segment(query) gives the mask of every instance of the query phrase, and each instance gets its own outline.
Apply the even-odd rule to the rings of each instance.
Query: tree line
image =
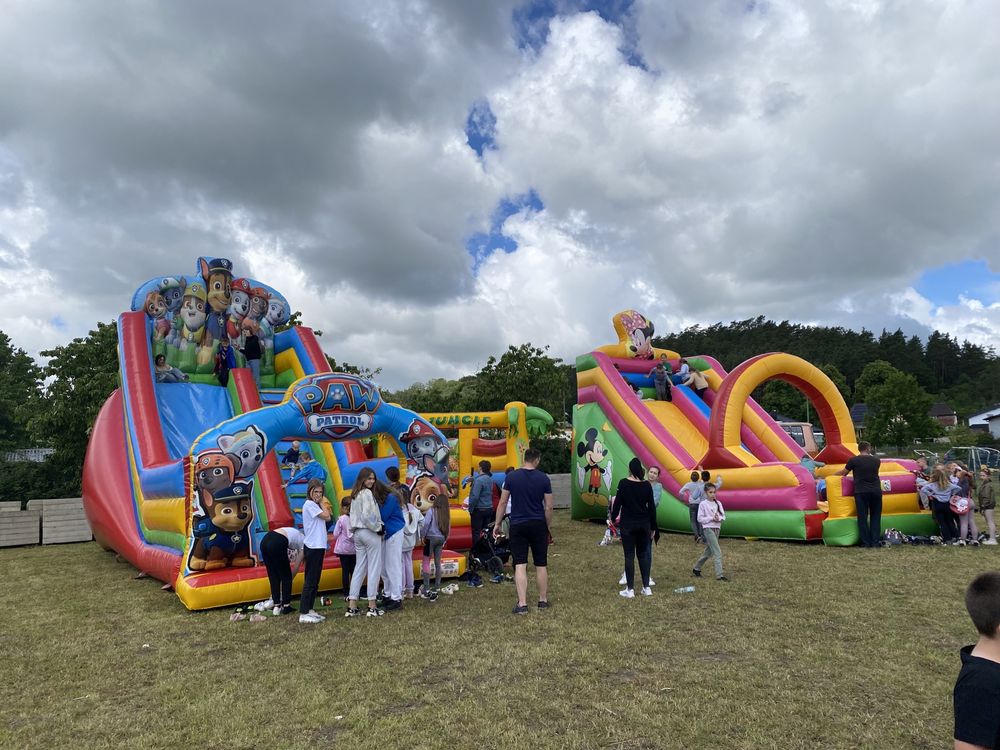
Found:
[[[655,345],[691,356],[708,353],[730,369],[752,356],[768,351],[788,351],[817,365],[834,380],[848,404],[864,401],[871,408],[867,434],[877,443],[895,447],[940,433],[936,422],[926,415],[935,400],[948,401],[962,419],[1000,401],[1000,359],[993,349],[958,341],[946,333],[933,332],[926,342],[897,330],[874,335],[871,331],[776,322],[760,317],[705,327],[697,326],[654,339]],[[28,447],[51,447],[55,452],[49,460],[39,464],[0,462],[0,500],[79,495],[82,466],[91,427],[102,404],[118,385],[117,330],[115,322],[99,323],[88,335],[42,353],[48,362],[40,367],[26,352],[13,346],[9,337],[0,330],[0,453]],[[545,408],[559,422],[570,420],[576,397],[575,367],[549,354],[548,347],[525,343],[490,357],[478,372],[456,379],[435,379],[383,394],[386,399],[419,412],[495,410],[514,400]],[[766,410],[798,420],[816,420],[802,394],[783,382],[768,382],[754,393]],[[539,438],[546,470],[563,472],[569,464],[568,444],[563,438]],[[377,378],[379,371],[330,359],[332,368]],[[296,312],[289,325],[298,325],[302,317]]]

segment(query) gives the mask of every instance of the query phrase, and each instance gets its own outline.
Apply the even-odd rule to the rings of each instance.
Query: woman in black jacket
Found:
[[[641,593],[646,596],[653,595],[650,586],[651,546],[654,537],[657,533],[654,498],[651,485],[645,479],[645,471],[639,459],[635,457],[629,462],[629,476],[619,482],[616,495],[612,504],[611,518],[616,520],[620,532],[625,561],[626,588],[618,593],[625,598],[634,598],[634,562],[637,555],[643,586]]]

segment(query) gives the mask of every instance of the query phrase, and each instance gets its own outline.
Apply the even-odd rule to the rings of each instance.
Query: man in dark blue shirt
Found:
[[[540,451],[530,448],[525,451],[523,467],[507,474],[496,513],[495,534],[499,531],[509,498],[510,501],[510,546],[515,572],[515,582],[518,599],[513,614],[527,614],[527,564],[529,547],[535,568],[539,599],[538,609],[549,608],[547,597],[547,551],[553,507],[553,496],[549,476],[537,469],[540,459]]]

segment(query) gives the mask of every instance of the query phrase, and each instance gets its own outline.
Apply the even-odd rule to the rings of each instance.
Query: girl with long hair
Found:
[[[930,501],[932,513],[939,526],[943,543],[948,544],[959,544],[959,538],[955,514],[951,511],[950,501],[953,496],[960,495],[962,491],[958,484],[952,483],[948,472],[942,467],[935,467],[931,474],[930,480],[919,489],[919,493],[926,499]]]
[[[350,523],[356,550],[356,565],[349,591],[347,617],[357,616],[361,614],[357,606],[362,582],[367,576],[367,593],[368,607],[366,615],[372,617],[384,615],[384,611],[376,606],[377,589],[382,565],[382,537],[384,526],[381,515],[381,509],[390,493],[387,487],[379,481],[371,468],[365,466],[359,472],[351,492]]]
[[[433,505],[424,517],[422,524],[422,535],[425,539],[422,564],[423,586],[420,592],[421,597],[432,601],[437,598],[437,594],[441,584],[442,570],[442,550],[450,530],[450,508],[446,492],[439,487],[434,497]],[[430,589],[430,560],[433,556],[435,568],[435,589]]]

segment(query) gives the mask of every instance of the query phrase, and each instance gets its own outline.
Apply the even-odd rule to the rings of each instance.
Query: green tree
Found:
[[[277,326],[274,330],[275,334],[303,324],[302,319],[302,313],[299,311],[295,311],[291,313],[288,321],[284,324]],[[323,332],[320,330],[313,329],[314,336],[322,336]]]
[[[942,430],[938,422],[928,415],[934,399],[922,389],[916,379],[911,375],[892,368],[882,383],[867,388],[866,403],[870,409],[867,424],[867,434],[873,443],[893,446],[898,450],[918,439],[930,438],[940,434]]]
[[[325,354],[332,371],[353,374],[368,380],[375,380],[378,375],[383,371],[381,367],[373,369],[362,365],[356,365],[346,362],[339,362],[329,354]]]
[[[871,392],[885,383],[891,375],[900,372],[888,362],[881,360],[875,360],[866,365],[855,383],[854,398],[854,403],[867,403]]]
[[[520,401],[546,410],[559,422],[564,421],[573,401],[565,371],[561,367],[561,360],[546,355],[549,347],[539,348],[527,343],[517,347],[512,345],[498,358],[491,356],[484,367],[476,375],[477,386],[475,390],[476,403],[474,408],[487,409],[499,409],[511,401]]]
[[[14,348],[9,337],[0,330],[0,452],[21,448],[32,447],[33,442],[27,428],[24,405],[37,399],[42,372],[33,360],[23,349]]]
[[[49,462],[60,473],[54,480],[66,494],[79,492],[83,461],[92,425],[100,408],[118,385],[117,325],[112,323],[101,323],[84,338],[77,338],[68,344],[41,353],[50,359],[42,373],[49,382],[43,395],[34,399],[30,406],[32,414],[28,426],[40,444],[53,447],[56,452]]]
[[[417,383],[398,391],[385,393],[383,398],[419,413],[465,411],[475,409],[478,399],[476,395],[476,378],[471,375],[459,380],[434,379],[425,383]]]
[[[772,416],[785,418],[794,421],[806,421],[808,399],[803,393],[789,383],[779,380],[770,380],[761,385],[753,394],[753,398]]]

